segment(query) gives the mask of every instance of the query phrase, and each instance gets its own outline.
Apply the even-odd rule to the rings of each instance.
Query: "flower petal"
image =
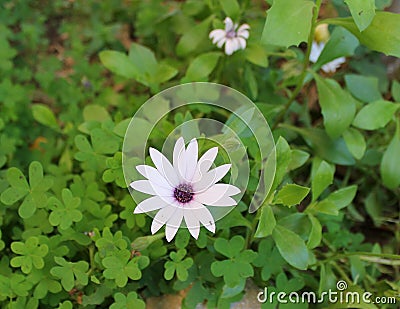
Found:
[[[151,227],[151,230],[152,234],[155,234],[172,216],[177,209],[176,207],[169,205],[162,208],[160,209],[153,219]]]
[[[232,185],[226,184],[215,184],[204,192],[195,195],[195,200],[203,204],[213,206],[233,206],[237,204],[235,200],[228,196],[235,195],[240,193],[240,189]]]
[[[174,168],[167,158],[160,152],[154,148],[150,148],[149,152],[153,162],[157,169],[160,173],[169,183],[171,187],[173,187],[179,184],[179,180]]]
[[[172,239],[173,239],[177,232],[181,224],[183,217],[183,209],[181,208],[176,208],[175,212],[174,213],[167,222],[166,225],[166,238],[169,243]]]
[[[211,31],[209,35],[209,38],[212,39],[213,44],[214,44],[219,41],[225,37],[226,33],[224,30],[220,29],[216,29],[212,31]]]
[[[192,211],[191,209],[184,209],[184,217],[186,225],[191,235],[196,239],[198,239],[199,234],[200,230],[200,221]]]
[[[198,144],[196,139],[195,138],[190,141],[190,142],[186,150],[185,156],[186,166],[186,170],[184,178],[186,182],[191,182],[195,173],[197,165],[198,157]]]
[[[236,44],[234,39],[227,39],[225,45],[225,53],[228,55],[232,55],[235,50],[236,52]]]
[[[174,148],[173,155],[173,166],[177,175],[179,179],[179,182],[183,182],[185,181],[186,169],[187,165],[186,154],[184,139],[182,137],[177,140],[177,141]]]
[[[245,49],[246,47],[246,40],[244,38],[240,37],[237,38],[237,39],[239,43],[241,49]]]
[[[169,197],[173,195],[173,191],[172,188],[166,188],[158,186],[152,183],[151,181],[147,180],[139,180],[131,183],[130,182],[130,187],[131,187],[137,191],[139,191],[148,194],[162,196]]]
[[[318,59],[325,45],[324,43],[320,43],[320,44],[314,41],[313,41],[309,58],[310,61],[314,63],[317,62]]]
[[[191,204],[200,204],[195,206],[196,208],[190,210],[193,215],[197,217],[197,218],[203,225],[206,228],[210,231],[214,233],[215,231],[215,222],[209,210],[203,205],[199,203],[195,202]]]
[[[179,159],[185,151],[185,143],[183,137],[180,137],[176,142],[174,147],[173,154],[173,166],[176,170],[178,165]]]
[[[134,211],[135,214],[150,212],[158,209],[162,208],[167,205],[172,201],[172,198],[169,200],[156,196],[152,197],[144,200],[137,205]]]
[[[250,29],[250,26],[249,25],[245,23],[246,24],[243,24],[239,27],[237,31],[238,33],[238,34],[243,31],[246,31]]]
[[[206,173],[198,182],[194,183],[192,183],[194,191],[196,194],[204,191],[219,181],[227,174],[231,167],[231,164],[224,164]]]
[[[197,182],[201,179],[203,175],[205,175],[212,165],[218,153],[218,147],[213,147],[204,153],[197,163],[196,170],[194,176],[192,180],[192,184]]]
[[[220,48],[222,47],[227,40],[224,36],[217,44],[217,47]]]
[[[224,21],[225,25],[225,32],[230,32],[228,31],[234,30],[234,25],[232,19],[230,17],[226,17]]]
[[[140,174],[141,174],[145,177],[152,183],[153,187],[162,187],[166,189],[172,189],[173,187],[165,178],[156,168],[150,166],[144,165],[140,165],[136,166],[136,168]]]

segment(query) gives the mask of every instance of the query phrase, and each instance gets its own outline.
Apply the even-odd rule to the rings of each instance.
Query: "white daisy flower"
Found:
[[[240,193],[240,189],[230,184],[216,183],[224,177],[231,168],[231,164],[225,164],[210,170],[218,152],[218,147],[210,148],[198,161],[198,144],[196,139],[192,139],[185,150],[184,138],[180,137],[176,142],[173,152],[173,166],[162,153],[151,147],[149,151],[151,158],[156,168],[145,165],[140,165],[136,167],[139,173],[148,179],[133,181],[130,185],[133,189],[153,196],[143,201],[136,206],[134,213],[145,213],[159,210],[154,217],[151,228],[152,234],[156,233],[165,223],[166,227],[166,241],[172,241],[183,219],[192,236],[197,239],[200,231],[200,224],[204,225],[211,232],[215,233],[215,221],[209,210],[204,206],[234,206],[238,203],[230,196]]]
[[[346,62],[346,61],[345,57],[341,57],[336,59],[335,59],[325,64],[321,67],[322,70],[327,73],[336,72],[336,71],[341,65],[342,64]],[[316,41],[313,41],[310,56],[309,58],[311,62],[316,63],[321,53],[325,46],[325,42],[321,42],[317,43]]]
[[[225,29],[216,29],[210,32],[209,37],[212,41],[214,45],[215,43],[220,49],[225,43],[225,54],[229,55],[233,54],[237,50],[246,48],[246,39],[248,39],[250,26],[246,24],[241,25],[238,29],[238,24],[234,24],[230,17],[226,17],[224,21],[225,25]]]

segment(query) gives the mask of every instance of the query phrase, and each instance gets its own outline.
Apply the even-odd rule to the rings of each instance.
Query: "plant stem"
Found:
[[[303,61],[303,65],[302,72],[295,89],[290,97],[279,114],[278,114],[272,127],[272,130],[276,129],[276,128],[283,119],[286,112],[294,101],[300,92],[303,87],[303,84],[307,73],[307,69],[309,65],[310,60],[309,59],[316,26],[320,8],[322,0],[316,0],[316,6],[313,13],[311,29],[309,35],[307,43],[307,48],[305,56]]]

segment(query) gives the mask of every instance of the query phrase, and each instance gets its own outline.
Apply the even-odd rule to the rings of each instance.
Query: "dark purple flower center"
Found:
[[[186,184],[179,184],[174,190],[174,196],[177,201],[181,203],[186,203],[190,202],[193,198],[194,194],[193,192],[193,188],[190,185]]]

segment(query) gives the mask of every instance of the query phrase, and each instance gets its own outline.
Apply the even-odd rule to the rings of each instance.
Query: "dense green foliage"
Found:
[[[226,308],[243,297],[247,280],[252,280],[259,288],[270,287],[275,291],[325,291],[336,288],[337,280],[345,280],[351,291],[369,291],[375,296],[398,296],[400,292],[400,223],[399,219],[400,183],[400,83],[388,75],[381,53],[400,57],[400,15],[382,11],[392,1],[330,1],[292,0],[256,1],[217,0],[159,1],[86,0],[82,1],[6,0],[0,3],[0,307],[5,308],[144,308],[148,297],[185,291],[182,308],[193,308],[203,301],[210,308]],[[145,101],[162,89],[190,81],[209,81],[227,85],[242,92],[254,101],[270,124],[276,143],[277,167],[271,190],[266,201],[256,213],[248,213],[248,206],[260,173],[259,151],[250,138],[242,137],[250,156],[250,181],[245,196],[236,208],[217,223],[214,235],[203,228],[197,241],[181,228],[172,243],[167,243],[162,232],[150,235],[151,217],[133,214],[135,204],[127,189],[122,170],[122,142],[129,120]],[[148,144],[160,150],[167,135],[177,126],[190,119],[206,117],[227,121],[230,114],[199,105],[176,109],[158,124]],[[246,48],[227,56],[207,37],[212,29],[222,28],[225,16],[251,26]],[[316,25],[328,23],[331,37],[316,63],[310,65],[309,56]],[[348,60],[336,73],[324,73],[319,68],[342,55]],[[364,304],[359,308],[395,308],[395,305]],[[307,303],[282,305],[278,308],[308,308]],[[265,303],[262,308],[274,308],[275,304]],[[325,302],[324,308],[338,308]]]

